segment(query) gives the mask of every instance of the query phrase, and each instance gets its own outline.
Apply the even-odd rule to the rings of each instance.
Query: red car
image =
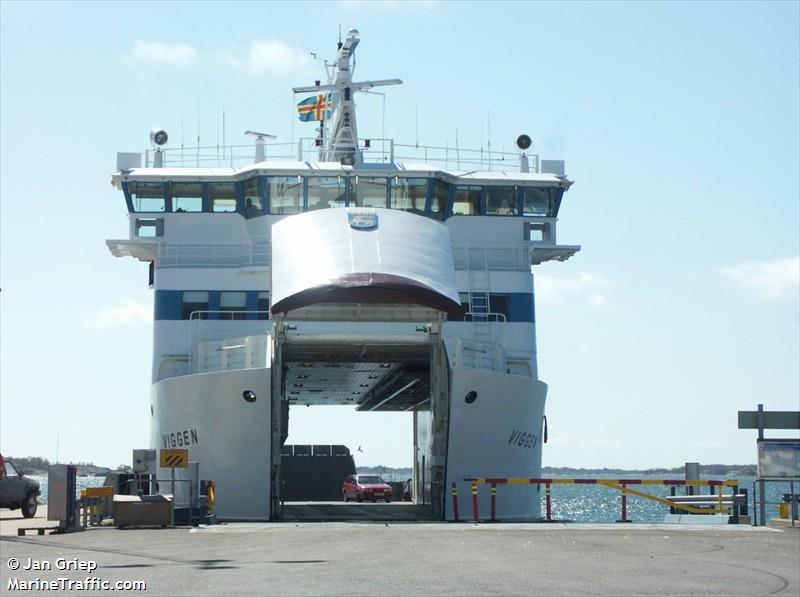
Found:
[[[345,502],[354,499],[359,502],[365,500],[369,500],[373,502],[380,500],[389,503],[393,496],[393,491],[390,485],[384,482],[381,477],[374,475],[350,475],[344,480],[342,490],[342,497]]]

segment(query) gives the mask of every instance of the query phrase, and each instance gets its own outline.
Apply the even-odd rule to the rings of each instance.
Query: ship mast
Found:
[[[366,91],[374,87],[401,84],[401,79],[355,82],[351,81],[355,64],[354,53],[360,41],[359,32],[353,28],[347,34],[345,41],[338,44],[338,57],[328,75],[328,84],[292,88],[295,93],[321,92],[330,94],[330,118],[323,119],[321,126],[323,143],[321,155],[321,161],[338,161],[345,165],[353,165],[362,161],[362,155],[358,148],[358,138],[353,93]]]

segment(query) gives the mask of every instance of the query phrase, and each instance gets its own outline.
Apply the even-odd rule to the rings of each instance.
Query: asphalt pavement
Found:
[[[800,595],[800,528],[760,528],[742,525],[710,526],[627,524],[507,524],[364,522],[235,523],[196,528],[139,529],[96,528],[62,535],[11,537],[9,511],[2,511],[0,546],[0,594],[15,594],[22,590],[43,593],[42,583],[65,593],[105,592],[94,588],[114,585],[117,590],[152,595],[599,595]]]

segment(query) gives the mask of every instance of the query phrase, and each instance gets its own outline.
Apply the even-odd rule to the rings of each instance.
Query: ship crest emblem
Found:
[[[378,227],[378,214],[374,213],[348,213],[348,219],[350,227],[356,230],[370,230]]]

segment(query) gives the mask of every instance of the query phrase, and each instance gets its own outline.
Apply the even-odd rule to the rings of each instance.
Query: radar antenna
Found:
[[[265,139],[276,139],[277,136],[257,131],[247,130],[243,133],[246,135],[251,135],[256,137],[255,142],[255,163],[259,163],[266,160],[265,143]]]
[[[366,92],[375,87],[402,84],[402,80],[398,79],[352,82],[352,75],[355,62],[354,52],[360,41],[360,35],[357,29],[351,29],[346,35],[344,42],[339,41],[337,58],[328,74],[328,84],[293,88],[293,93],[326,92],[330,97],[330,118],[323,120],[321,161],[338,161],[345,165],[353,165],[362,161],[362,155],[358,148],[358,138],[353,93],[358,92]]]

